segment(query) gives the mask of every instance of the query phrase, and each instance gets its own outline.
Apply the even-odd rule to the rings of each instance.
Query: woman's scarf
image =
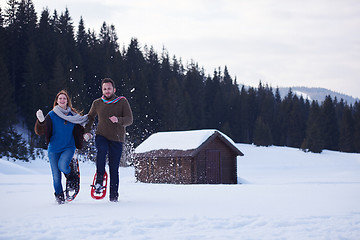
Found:
[[[105,96],[102,96],[101,99],[102,99],[104,103],[109,104],[113,104],[119,101],[121,99],[126,97],[120,96],[122,97],[116,97],[115,95],[115,99],[109,100],[106,99]]]
[[[87,123],[88,119],[88,118],[87,114],[83,116],[73,111],[72,111],[70,107],[66,107],[68,108],[66,110],[62,108],[58,105],[56,105],[53,109],[53,110],[56,114],[58,116],[63,119],[67,121],[75,124],[79,124],[83,126]],[[72,115],[67,115],[71,112]]]

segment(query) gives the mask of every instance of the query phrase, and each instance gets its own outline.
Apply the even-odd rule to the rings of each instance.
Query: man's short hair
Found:
[[[111,83],[114,89],[115,88],[115,84],[114,81],[110,78],[104,78],[101,83],[101,87],[102,87],[104,83]]]

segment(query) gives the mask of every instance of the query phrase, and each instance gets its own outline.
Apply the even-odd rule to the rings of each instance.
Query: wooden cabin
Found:
[[[135,169],[135,174],[138,181],[148,183],[198,184],[237,184],[237,156],[243,156],[243,154],[229,137],[217,130],[194,130],[192,131],[162,132],[153,134],[135,149],[135,157],[134,161]]]

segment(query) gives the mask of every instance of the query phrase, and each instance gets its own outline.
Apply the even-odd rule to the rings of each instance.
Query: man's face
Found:
[[[102,92],[105,97],[108,98],[112,97],[112,96],[115,92],[116,90],[111,83],[104,83],[102,86]]]

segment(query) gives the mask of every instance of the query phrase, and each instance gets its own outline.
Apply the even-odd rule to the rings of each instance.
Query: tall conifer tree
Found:
[[[309,116],[307,122],[306,137],[303,142],[302,145],[302,149],[317,153],[321,153],[324,147],[324,137],[323,132],[324,132],[323,128],[321,110],[319,105],[317,101],[313,101],[310,109]]]
[[[330,95],[328,95],[323,103],[321,111],[322,111],[322,119],[324,127],[323,132],[324,130],[324,148],[330,150],[338,150],[339,136],[338,122],[336,118],[335,109],[335,107],[332,99]]]
[[[353,108],[354,110],[353,116],[354,130],[354,148],[355,152],[360,153],[360,102],[358,101],[356,101]]]
[[[340,123],[340,129],[339,146],[339,150],[343,152],[354,152],[354,125],[353,121],[352,110],[349,106],[345,106],[344,109]]]

